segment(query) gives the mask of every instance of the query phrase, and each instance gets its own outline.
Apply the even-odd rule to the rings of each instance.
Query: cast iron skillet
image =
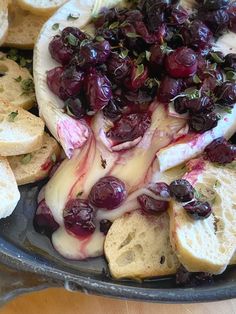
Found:
[[[114,297],[156,302],[169,302],[174,303],[210,301],[227,299],[236,297],[236,268],[229,268],[222,276],[217,276],[213,284],[205,285],[201,287],[189,288],[180,288],[176,287],[174,278],[170,277],[140,282],[128,281],[115,281],[109,275],[108,269],[104,258],[100,257],[83,261],[69,261],[60,256],[53,248],[50,241],[46,236],[39,234],[34,230],[33,223],[33,218],[36,207],[36,200],[38,192],[42,184],[35,184],[20,187],[21,199],[14,213],[9,217],[0,221],[0,262],[12,270],[4,268],[0,270],[0,286],[1,290],[0,302],[4,302],[16,295],[25,292],[44,288],[52,286],[63,286],[70,290],[78,290],[83,292]]]
[[[102,257],[91,259],[84,261],[73,261],[67,260],[59,255],[53,248],[50,241],[47,237],[36,232],[33,226],[33,218],[37,206],[36,201],[39,190],[45,182],[41,182],[37,184],[22,186],[20,189],[21,195],[21,199],[13,214],[8,218],[0,220],[0,262],[3,266],[0,266],[0,305],[17,295],[28,292],[43,289],[49,287],[59,287],[64,286],[66,289],[76,291],[119,298],[123,298],[144,301],[170,303],[186,303],[212,301],[228,299],[236,297],[236,267],[231,267],[221,275],[216,277],[213,284],[190,288],[180,288],[175,285],[175,281],[173,277],[168,277],[151,280],[146,280],[142,282],[128,281],[116,281],[110,277],[107,265],[105,259]],[[20,52],[28,58],[31,52]]]

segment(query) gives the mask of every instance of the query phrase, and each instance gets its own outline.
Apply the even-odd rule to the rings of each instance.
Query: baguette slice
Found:
[[[207,272],[215,274],[222,273],[230,262],[235,250],[236,244],[236,199],[235,195],[236,175],[236,168],[234,163],[221,167],[205,161],[201,158],[188,162],[189,172],[183,177],[193,185],[196,190],[199,197],[203,200],[207,200],[211,205],[214,213],[206,219],[202,220],[194,220],[188,216],[181,204],[173,201],[171,204],[169,212],[170,216],[170,237],[172,245],[180,261],[188,271],[197,272]]]
[[[17,107],[21,107],[28,110],[32,107],[35,101],[35,95],[33,89],[28,91],[24,92],[24,87],[29,83],[33,83],[33,79],[30,73],[27,68],[23,68],[19,66],[16,62],[12,60],[7,58],[4,54],[0,53],[0,71],[3,76],[0,77],[0,98],[4,100],[8,101],[13,105]]]
[[[1,0],[0,3],[0,46],[3,43],[5,38],[7,34],[8,28],[8,0]]]
[[[20,194],[18,189],[14,175],[6,158],[2,157],[0,157],[0,198],[1,202],[0,209],[0,218],[4,218],[8,216],[12,213],[16,206],[20,198]]]
[[[18,185],[22,185],[35,182],[42,179],[46,177],[52,167],[58,159],[60,155],[60,147],[54,138],[45,133],[43,139],[43,143],[42,147],[38,150],[32,153],[26,155],[14,156],[8,158],[9,163],[12,169],[16,179]]]
[[[125,278],[141,279],[174,274],[180,265],[177,258],[172,249],[169,238],[169,218],[167,213],[164,213],[158,216],[144,216],[138,211],[134,211],[117,219],[110,228],[105,240],[104,248],[106,257],[108,261],[110,271],[113,277],[118,279]]]
[[[28,11],[22,10],[17,4],[15,0],[13,0],[9,7],[9,27],[7,36],[4,42],[4,46],[25,49],[33,49],[35,43],[41,28],[46,21],[48,17],[45,17],[34,15]]]
[[[61,6],[66,2],[69,0],[49,0],[51,1],[45,0],[17,0],[18,5],[24,10],[30,11],[32,13],[36,15],[40,15],[49,17]]]
[[[40,148],[42,145],[44,130],[44,123],[41,119],[37,117],[25,110],[21,108],[16,109],[14,106],[5,101],[0,100],[0,156],[13,156],[17,155],[30,153]]]

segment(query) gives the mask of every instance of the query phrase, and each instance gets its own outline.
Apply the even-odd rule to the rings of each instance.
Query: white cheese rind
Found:
[[[236,132],[236,105],[230,113],[220,113],[221,117],[219,121],[217,126],[213,129],[202,134],[197,134],[195,135],[187,141],[178,143],[172,144],[165,148],[161,150],[157,153],[157,161],[159,166],[159,170],[162,172],[185,162],[197,156],[202,153],[206,146],[212,142],[215,139],[222,136],[228,139]]]
[[[72,157],[74,150],[82,146],[87,140],[89,133],[88,128],[85,124],[70,117],[62,110],[64,106],[64,102],[51,92],[46,83],[47,71],[60,65],[55,60],[51,58],[48,47],[51,39],[66,27],[70,26],[73,27],[84,28],[90,20],[92,15],[94,15],[104,6],[113,5],[120,1],[115,0],[111,1],[81,0],[71,0],[59,9],[44,25],[39,35],[34,51],[34,76],[36,95],[39,107],[40,116],[44,119],[47,126],[53,135],[61,144],[68,158]],[[70,14],[75,15],[79,15],[79,19],[67,19]],[[53,31],[53,25],[57,23],[59,24],[59,29]],[[60,128],[61,132],[57,132],[60,126],[63,126]],[[66,127],[71,124],[70,128]]]

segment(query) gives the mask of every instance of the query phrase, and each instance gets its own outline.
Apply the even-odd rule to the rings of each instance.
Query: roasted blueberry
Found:
[[[65,45],[63,41],[61,36],[58,35],[54,37],[49,44],[49,51],[53,59],[54,59],[58,62],[63,65],[68,64],[71,60],[73,56],[73,52],[74,52],[71,46]]]
[[[217,139],[216,139],[206,147],[204,152],[205,152],[207,159],[211,161],[212,162],[216,162],[222,164],[230,163],[235,159],[236,155],[236,146],[233,145],[228,142],[225,138],[221,137]]]
[[[86,237],[91,235],[95,230],[95,226],[93,221],[94,217],[94,211],[92,207],[90,206],[86,200],[78,199],[72,199],[67,202],[63,214],[65,227],[68,231],[77,236],[82,237]]]
[[[149,114],[140,112],[140,113],[123,114],[121,118],[117,121],[115,122],[113,127],[107,132],[107,137],[113,140],[116,145],[129,141],[132,141],[140,137],[142,137],[151,124],[151,118]]]
[[[68,110],[68,114],[70,114],[70,113],[74,116],[79,119],[83,117],[85,117],[84,116],[86,112],[84,105],[82,103],[80,98],[78,97],[76,98],[68,98],[65,103],[65,106],[66,104]]]
[[[177,96],[181,89],[182,83],[182,81],[181,80],[172,78],[168,76],[166,76],[161,82],[158,92],[158,98],[161,102],[165,103],[169,103],[175,96]]]
[[[185,269],[183,265],[181,265],[178,270],[176,274],[176,283],[178,286],[189,287],[193,287],[205,284],[210,284],[213,282],[213,278],[212,274],[201,272],[189,272]]]
[[[199,113],[209,111],[211,111],[215,108],[213,100],[208,96],[203,96],[196,99],[187,99],[185,102],[185,107],[192,113]]]
[[[229,19],[229,15],[226,10],[222,9],[220,9],[212,11],[207,11],[203,9],[199,11],[199,17],[210,29],[214,34],[218,34],[224,31],[229,25],[230,20]]]
[[[44,200],[40,202],[37,209],[34,220],[34,225],[37,231],[39,232],[50,236],[53,232],[57,230],[59,227],[58,223],[55,221],[51,211]]]
[[[230,1],[228,0],[204,0],[203,4],[203,8],[209,10],[214,10],[221,9],[225,7],[229,4]]]
[[[84,90],[86,95],[87,101],[89,104],[93,112],[96,112],[102,109],[109,104],[109,102],[112,98],[112,92],[111,83],[107,77],[98,72],[94,70],[91,70],[86,76],[84,82]]]
[[[186,106],[187,98],[185,97],[179,97],[175,99],[174,102],[174,107],[176,112],[180,114],[183,114],[187,112],[188,110]]]
[[[194,196],[194,189],[190,183],[187,180],[183,179],[173,181],[170,185],[170,193],[172,197],[176,198],[177,201],[183,202],[187,202],[192,200]]]
[[[211,215],[212,211],[210,204],[207,202],[203,202],[196,200],[193,201],[185,205],[184,204],[184,208],[187,213],[192,219],[196,220],[205,219],[207,218]]]
[[[192,76],[196,73],[197,69],[197,57],[193,50],[189,48],[183,47],[181,47],[172,52],[167,56],[165,64],[166,65],[166,69],[170,76],[177,78],[182,78]]]
[[[107,176],[102,178],[93,186],[91,190],[88,198],[90,203],[98,208],[102,208],[104,209],[111,210],[119,206],[125,199],[127,195],[125,185],[122,181],[115,177],[111,176]]]
[[[182,29],[181,33],[184,39],[184,41],[186,45],[191,47],[195,50],[202,50],[211,45],[211,44],[213,40],[213,35],[209,28],[202,21],[198,20],[194,20],[188,25],[187,25]]]
[[[112,222],[110,220],[104,219],[100,221],[100,233],[101,231],[104,235],[108,235],[107,234],[112,224]]]
[[[236,83],[226,81],[216,89],[216,90],[217,102],[221,105],[225,107],[230,107],[234,104],[236,103]]]
[[[217,126],[219,118],[214,112],[208,112],[206,113],[202,112],[204,113],[195,114],[190,116],[189,121],[189,125],[191,130],[196,132],[199,133],[203,133],[207,131],[212,129]]]
[[[143,194],[139,196],[137,198],[143,212],[147,214],[154,214],[152,215],[158,214],[167,210],[169,205],[168,201],[160,200],[155,199],[145,194]]]
[[[112,53],[107,61],[107,63],[108,75],[118,83],[121,84],[123,79],[129,75],[131,70],[131,61],[129,57],[125,57],[121,54],[116,53]]]
[[[152,192],[158,196],[163,197],[161,198],[168,199],[170,196],[170,189],[168,185],[164,182],[156,182],[158,183],[153,183],[148,187]]]

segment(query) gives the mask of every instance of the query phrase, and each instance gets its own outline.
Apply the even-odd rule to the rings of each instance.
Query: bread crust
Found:
[[[44,131],[44,122],[40,118],[35,116],[27,111],[21,108],[16,108],[9,103],[0,99],[0,156],[12,156],[30,153],[37,150],[42,146]]]
[[[25,158],[25,155],[15,156],[9,157],[8,160],[16,179],[18,185],[22,185],[36,182],[37,181],[43,179],[48,176],[49,172],[58,159],[59,160],[61,150],[59,145],[54,138],[49,135],[45,133],[43,137],[43,141],[42,145],[40,149],[36,151],[31,153],[29,157],[27,162],[24,162]]]
[[[18,6],[24,10],[30,11],[32,14],[37,15],[49,17],[60,7],[69,0],[58,0],[50,1],[50,2],[47,0],[17,0],[17,4],[20,5]]]
[[[171,247],[169,236],[169,218],[167,213],[165,213],[155,216],[142,215],[140,211],[135,211],[118,218],[112,225],[106,237],[104,247],[105,255],[107,259],[110,271],[113,277],[117,279],[125,278],[140,279],[175,274],[179,266],[178,260]]]

